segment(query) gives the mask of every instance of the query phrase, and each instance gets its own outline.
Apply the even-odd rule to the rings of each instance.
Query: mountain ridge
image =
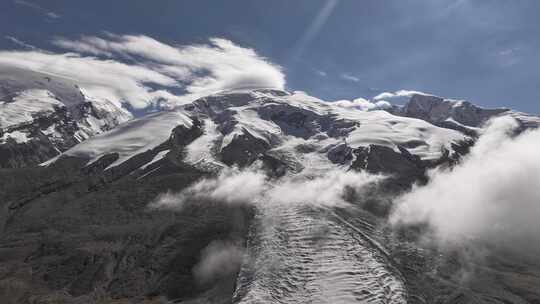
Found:
[[[0,99],[0,167],[20,167],[37,164],[53,157],[88,138],[113,128],[119,124],[132,118],[131,114],[107,100],[90,97],[73,81],[47,74],[24,70],[11,67],[0,76],[0,91],[3,95]]]
[[[245,90],[211,95],[174,109],[131,120],[81,142],[40,166],[0,169],[0,249],[4,255],[0,263],[0,293],[18,303],[32,299],[43,302],[90,303],[134,300],[224,303],[242,303],[257,299],[281,299],[284,303],[304,299],[308,302],[327,296],[361,302],[414,303],[467,303],[522,303],[539,300],[536,277],[509,270],[524,264],[532,274],[540,273],[540,265],[503,254],[481,267],[476,280],[464,281],[462,271],[472,266],[466,256],[427,246],[421,240],[427,227],[413,227],[404,231],[390,229],[385,222],[395,197],[428,182],[430,169],[455,166],[465,157],[477,138],[455,130],[435,126],[420,119],[393,115],[385,111],[359,111],[328,103],[303,93],[292,93],[276,90]],[[311,200],[337,199],[347,203],[347,207],[300,204],[276,204],[260,199],[256,188],[259,182],[268,187],[292,186],[274,192],[278,201],[286,201],[291,191],[297,200],[307,197]],[[224,193],[248,191],[248,202],[223,199],[213,187],[220,182],[238,184]],[[334,182],[351,179],[353,183],[342,188]],[[171,208],[159,207],[157,203],[169,204]],[[192,199],[189,195],[194,190],[200,189]],[[354,187],[357,178],[361,187]]]

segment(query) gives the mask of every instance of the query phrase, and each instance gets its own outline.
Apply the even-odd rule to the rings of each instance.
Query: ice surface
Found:
[[[326,153],[334,146],[344,144],[351,148],[375,144],[389,147],[397,151],[399,146],[405,147],[412,153],[424,159],[433,159],[441,156],[443,147],[451,149],[450,144],[468,137],[457,131],[438,127],[419,119],[397,116],[384,111],[364,111],[344,108],[310,96],[302,92],[291,93],[260,90],[262,91],[237,91],[226,94],[222,93],[204,98],[191,105],[178,107],[175,112],[164,112],[151,115],[132,121],[118,127],[112,131],[95,137],[78,145],[64,154],[83,157],[93,161],[108,153],[117,153],[121,156],[112,166],[116,165],[137,154],[153,148],[166,141],[169,137],[173,128],[180,124],[191,126],[191,120],[187,117],[198,116],[203,122],[204,134],[186,147],[185,161],[193,165],[210,164],[219,165],[218,153],[231,142],[233,138],[247,132],[256,138],[264,141],[271,147],[270,152],[279,154],[291,161],[306,167],[330,168],[337,166],[329,161]],[[310,146],[309,152],[297,148],[300,146]]]
[[[65,155],[86,158],[92,162],[107,154],[115,153],[119,153],[119,159],[109,166],[116,166],[131,157],[138,154],[154,148],[167,140],[170,136],[173,129],[179,125],[191,126],[192,122],[187,116],[177,111],[171,111],[169,112],[162,112],[149,115],[142,118],[133,120],[121,125],[110,131],[96,136],[90,139],[77,145],[63,154]]]
[[[28,89],[30,90],[25,90],[12,97],[12,101],[0,101],[0,128],[5,128],[9,126],[17,125],[33,121],[33,115],[42,112],[54,112],[56,107],[64,106],[61,102],[57,100],[53,94],[49,91],[41,89]]]

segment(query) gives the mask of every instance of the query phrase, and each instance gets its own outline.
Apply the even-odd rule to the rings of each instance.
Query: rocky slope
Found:
[[[8,67],[3,67],[0,76],[0,168],[15,168],[38,164],[55,156],[82,141],[97,134],[113,128],[117,125],[130,119],[132,115],[107,100],[101,100],[86,96],[74,81],[46,74]]]
[[[480,127],[482,127],[488,120],[498,116],[509,116],[513,117],[521,124],[523,129],[527,128],[538,127],[540,124],[540,118],[536,116],[530,115],[504,108],[490,109],[479,107],[467,101],[461,100],[447,99],[436,96],[424,94],[414,94],[410,99],[403,107],[396,110],[395,113],[403,116],[421,119],[438,126],[457,130],[466,134],[475,135]]]
[[[437,163],[441,158],[456,157],[460,152],[458,146],[467,144],[469,137],[457,131],[434,126],[421,120],[395,116],[383,111],[364,112],[347,110],[304,94],[270,90],[228,92],[206,97],[169,112],[163,112],[132,121],[112,131],[80,144],[58,157],[74,156],[85,159],[90,163],[108,155],[115,154],[119,158],[110,167],[115,166],[145,151],[149,151],[166,140],[172,129],[177,125],[189,128],[196,120],[204,134],[186,148],[186,162],[195,167],[207,170],[231,166],[247,167],[255,164],[281,168],[286,171],[299,171],[308,166],[324,169],[337,166],[370,167],[363,159],[370,155],[383,153],[400,156],[404,160],[422,167]]]
[[[211,95],[171,111],[157,113],[133,120],[78,144],[38,167],[0,169],[0,295],[9,303],[155,303],[171,301],[186,303],[338,303],[532,303],[539,300],[540,266],[534,258],[501,255],[487,261],[474,281],[462,281],[462,271],[467,262],[459,254],[426,247],[416,238],[418,231],[393,231],[384,224],[394,196],[428,179],[425,171],[438,165],[451,166],[466,154],[475,139],[469,132],[433,125],[429,115],[420,119],[395,115],[382,111],[366,112],[342,108],[304,94],[272,90],[244,90]],[[181,208],[163,209],[151,207],[158,197],[170,197],[200,180],[210,179],[231,166],[263,173],[267,182],[279,184],[283,181],[323,179],[330,171],[384,174],[386,178],[369,184],[362,192],[348,191],[341,196],[351,204],[348,209],[340,206],[321,207],[284,204],[277,206],[261,201],[239,204],[210,197],[187,200]],[[212,276],[200,278],[200,271],[213,264]]]

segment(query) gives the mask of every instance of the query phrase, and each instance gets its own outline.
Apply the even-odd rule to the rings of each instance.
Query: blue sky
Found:
[[[540,19],[536,16],[540,10],[540,1],[528,0],[515,1],[501,0],[413,0],[409,1],[353,0],[336,0],[208,1],[204,0],[182,1],[141,1],[137,0],[95,1],[69,1],[3,0],[0,4],[0,49],[7,50],[23,47],[20,42],[51,51],[62,52],[52,41],[59,37],[75,40],[84,35],[99,36],[106,32],[122,35],[133,34],[148,36],[170,45],[189,45],[208,42],[211,37],[225,38],[241,46],[254,49],[259,55],[282,67],[288,89],[306,91],[312,95],[328,100],[349,99],[360,97],[370,98],[382,92],[404,89],[423,91],[447,97],[462,98],[487,107],[505,106],[532,113],[540,113]]]

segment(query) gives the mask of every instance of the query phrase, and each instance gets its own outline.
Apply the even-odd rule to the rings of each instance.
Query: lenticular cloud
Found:
[[[92,96],[109,99],[114,102],[128,104],[134,108],[143,108],[158,102],[163,102],[172,106],[189,102],[197,98],[220,91],[244,88],[272,88],[283,89],[285,85],[285,77],[280,67],[271,63],[251,49],[239,46],[228,40],[215,38],[210,40],[208,44],[177,46],[164,43],[143,35],[131,35],[119,36],[107,33],[106,37],[85,36],[78,40],[56,39],[53,43],[57,46],[71,52],[65,53],[56,53],[34,49],[35,50],[0,51],[0,66],[13,66],[25,69],[53,74],[57,76],[73,79]]]

